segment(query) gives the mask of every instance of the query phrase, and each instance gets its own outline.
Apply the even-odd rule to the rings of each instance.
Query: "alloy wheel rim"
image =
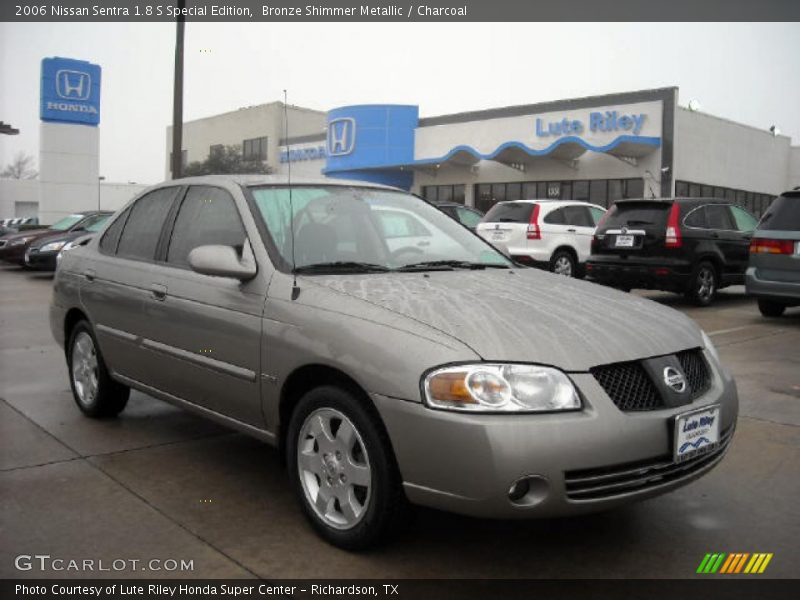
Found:
[[[96,398],[98,385],[98,362],[96,348],[90,335],[82,331],[77,335],[73,345],[71,370],[74,385],[77,396],[82,405],[87,406],[92,404]]]
[[[572,265],[571,261],[568,257],[562,256],[556,260],[554,268],[554,273],[562,275],[571,276],[572,272]]]
[[[714,274],[709,268],[702,268],[698,275],[698,297],[703,300],[710,298],[713,294],[715,287]]]
[[[298,438],[297,459],[298,474],[306,499],[316,514],[326,525],[343,530],[350,529],[359,523],[366,513],[371,497],[372,479],[369,458],[361,436],[351,421],[340,411],[328,407],[314,410],[304,421]]]

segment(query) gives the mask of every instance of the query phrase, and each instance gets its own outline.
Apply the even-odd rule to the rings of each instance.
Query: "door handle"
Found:
[[[711,235],[712,238],[718,239],[720,237],[718,233],[714,232],[712,232]]]
[[[163,285],[159,284],[151,284],[150,288],[153,298],[157,300],[162,301],[166,299],[167,293],[167,287]]]
[[[84,272],[84,276],[87,281],[92,282],[93,282],[96,276],[96,273],[94,269],[86,269]]]
[[[574,228],[569,228],[568,227],[567,232],[574,233],[576,232],[576,229]]]
[[[430,245],[430,242],[426,241],[422,241],[417,244],[420,247],[426,247]]]

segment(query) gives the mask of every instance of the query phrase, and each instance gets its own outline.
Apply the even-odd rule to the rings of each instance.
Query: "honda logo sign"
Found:
[[[356,124],[354,118],[340,118],[329,121],[328,125],[328,137],[327,141],[328,147],[328,156],[340,156],[347,155],[353,152],[355,146]]]

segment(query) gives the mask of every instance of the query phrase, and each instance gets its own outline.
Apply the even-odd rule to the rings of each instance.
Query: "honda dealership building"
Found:
[[[293,175],[321,175],[382,183],[409,189],[433,201],[455,201],[486,210],[497,201],[527,198],[551,198],[584,200],[606,206],[618,199],[634,197],[695,196],[727,198],[760,215],[775,194],[800,184],[800,148],[775,131],[753,127],[678,106],[678,88],[664,88],[420,118],[417,105],[360,105],[335,108],[323,113],[295,107],[289,118],[294,137],[286,139],[274,104],[242,110],[261,110],[265,118],[246,119],[241,110],[185,124],[186,154],[193,160],[203,160],[217,144],[241,144],[246,154],[263,159],[278,172],[285,172],[291,159]],[[198,132],[220,131],[219,140]],[[167,146],[172,142],[168,129]]]

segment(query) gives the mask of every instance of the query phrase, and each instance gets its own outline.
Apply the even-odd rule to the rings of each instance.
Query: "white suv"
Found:
[[[513,259],[524,264],[543,267],[556,273],[568,276],[581,276],[583,271],[583,265],[590,254],[590,245],[596,227],[606,211],[603,207],[585,202],[564,200],[516,200],[496,203],[487,213],[477,227],[477,233],[492,244],[507,252]]]

